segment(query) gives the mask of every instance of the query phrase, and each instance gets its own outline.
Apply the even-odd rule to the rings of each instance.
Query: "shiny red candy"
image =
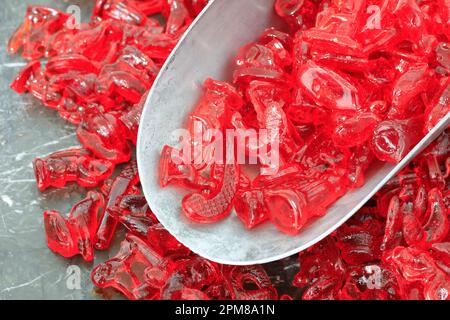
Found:
[[[449,224],[450,204],[445,198],[449,185],[447,165],[450,154],[448,139],[449,133],[447,129],[440,137],[396,177],[391,180],[365,207],[332,235],[300,254],[300,271],[295,278],[293,284],[306,289],[302,299],[341,299],[345,300],[378,299],[408,299],[449,300],[450,262],[450,239]]]
[[[302,287],[310,286],[309,291],[303,295],[303,299],[336,298],[336,294],[339,288],[342,284],[342,278],[345,272],[346,267],[340,256],[340,252],[336,245],[336,242],[333,238],[329,237],[307,251],[300,254],[300,271],[294,278],[293,283],[295,286]],[[313,294],[314,290],[318,295]],[[328,290],[323,290],[326,286]]]
[[[163,63],[189,25],[207,4],[208,0],[96,0],[90,24],[77,24],[73,16],[50,8],[31,6],[27,9],[25,20],[12,37],[8,45],[10,53],[22,52],[23,57],[30,60],[13,81],[10,87],[18,93],[29,93],[48,107],[56,110],[61,118],[77,126],[76,135],[82,147],[55,152],[45,157],[35,159],[33,163],[38,187],[41,191],[51,187],[61,188],[72,182],[87,188],[97,187],[99,191],[89,191],[85,199],[75,204],[67,218],[56,211],[45,211],[44,223],[48,247],[57,254],[69,258],[80,255],[87,261],[94,261],[94,249],[105,250],[110,247],[118,228],[124,227],[128,232],[115,256],[95,267],[91,275],[93,283],[99,288],[113,288],[131,299],[268,299],[277,297],[276,289],[262,267],[233,268],[216,264],[197,256],[174,238],[154,216],[141,192],[137,163],[131,159],[147,94]],[[212,222],[230,213],[242,176],[236,164],[210,165],[184,165],[176,155],[183,156],[177,149],[167,147],[161,161],[161,185],[182,184],[195,192],[185,198],[185,212],[201,222]],[[243,99],[236,89],[223,82],[211,80],[206,83],[205,100],[192,115],[192,130],[196,130],[195,121],[200,121],[207,128],[221,128],[232,114],[227,106],[236,110],[242,107]],[[275,31],[266,33],[265,40],[269,48],[281,58],[285,52],[277,48],[278,41],[286,41],[284,35]],[[208,109],[212,102],[215,106],[214,115]],[[209,168],[212,172],[210,177],[203,176]],[[41,64],[39,58],[47,58],[46,64]],[[252,282],[256,288],[248,288],[247,283]],[[213,143],[207,137],[204,144]],[[159,24],[163,16],[166,24]]]
[[[173,184],[180,184],[190,189],[199,190],[205,190],[203,189],[214,190],[216,187],[218,182],[204,177],[195,168],[193,164],[186,164],[183,160],[183,156],[181,151],[169,146],[165,146],[162,152],[160,160],[160,185],[163,187]]]
[[[222,277],[218,266],[214,263],[200,257],[192,257],[194,258],[179,261],[167,281],[161,288],[161,298],[167,300],[198,300],[209,300],[208,295],[202,291],[219,283]],[[194,295],[195,291],[197,294]]]
[[[317,105],[328,108],[335,111],[339,111],[356,112],[361,109],[358,94],[358,88],[347,79],[334,71],[329,69],[323,68],[319,66],[310,59],[298,72],[297,77],[298,84],[303,93],[314,101]]]
[[[90,152],[85,149],[69,149],[53,153],[44,158],[36,158],[33,163],[38,188],[42,191],[50,187],[55,187],[60,188],[64,186],[69,182],[75,182],[84,187],[95,187],[108,178],[112,173],[114,169],[114,163],[107,160],[94,158]]]
[[[127,297],[132,300],[141,299],[151,299],[159,296],[159,291],[146,283],[146,269],[150,267],[157,268],[163,265],[163,257],[156,252],[145,242],[136,236],[129,234],[121,244],[121,248],[115,257],[105,262],[100,264],[93,269],[91,277],[94,284],[99,288],[112,287],[120,291]],[[164,273],[163,268],[160,273]]]
[[[51,47],[52,39],[58,31],[64,29],[66,23],[69,19],[70,15],[54,9],[37,6],[29,6],[25,15],[25,19],[10,39],[8,45],[8,51],[11,53],[16,53],[22,50],[23,57],[30,60],[40,58],[45,55],[47,55]]]
[[[305,0],[275,0],[275,10],[278,15],[286,21],[293,31],[309,28],[314,26],[315,18],[318,8],[317,1]]]
[[[265,201],[268,208],[269,216],[270,221],[280,230],[285,233],[294,235],[298,233],[308,220],[316,216],[321,216],[325,214],[326,207],[336,199],[334,195],[336,191],[331,184],[326,181],[315,180],[315,181],[300,177],[300,180],[292,180],[287,183],[282,184],[269,189],[265,192]]]
[[[441,2],[436,3],[409,1],[337,1],[275,0],[274,10],[286,23],[288,32],[269,27],[257,40],[242,47],[236,57],[232,84],[206,79],[204,93],[189,118],[190,141],[183,141],[182,152],[166,145],[162,153],[160,167],[160,186],[177,185],[197,191],[183,200],[183,213],[196,222],[215,222],[226,217],[232,206],[245,226],[250,229],[268,220],[284,233],[295,235],[313,218],[326,213],[327,208],[347,192],[364,184],[366,172],[373,160],[399,163],[414,147],[449,111],[449,33],[442,22],[448,15],[448,5]],[[258,166],[260,176],[276,175],[284,167],[295,168],[295,176],[279,177],[274,185],[264,184],[226,185],[214,176],[214,161],[224,161],[223,150],[235,154],[234,161],[238,167],[249,164]],[[391,209],[388,228],[389,234],[384,240],[356,227],[343,236],[352,248],[357,245],[365,247],[366,257],[353,257],[349,248],[349,259],[366,260],[378,255],[377,245],[390,246],[398,242],[398,228],[413,228],[414,219],[407,218],[400,222]],[[224,136],[228,129],[237,130],[234,148],[229,150],[214,134],[202,135],[208,129],[214,129]],[[421,233],[434,233],[429,238],[434,239],[441,231],[431,222]],[[183,24],[184,9],[182,5],[178,9],[179,26]],[[438,167],[430,167],[442,185],[444,177],[438,175]],[[398,210],[408,209],[408,204],[402,204]],[[390,198],[382,202],[385,208],[389,205]],[[247,139],[253,129],[255,139]],[[226,199],[222,194],[227,187]],[[423,239],[410,240],[423,243]]]
[[[235,201],[235,210],[237,215],[244,225],[249,229],[253,228],[268,219],[268,211],[266,205],[264,201],[264,191],[256,189],[252,190],[245,190],[237,194]]]
[[[239,174],[238,167],[233,164],[226,164],[223,169],[221,186],[218,191],[210,195],[203,195],[199,193],[196,193],[188,195],[183,199],[182,204],[183,210],[187,217],[188,217],[194,221],[204,223],[211,223],[222,219],[230,213],[233,206],[233,202],[237,191],[239,180]]]
[[[87,261],[92,261],[94,257],[94,241],[95,233],[98,227],[99,222],[104,212],[104,197],[99,193],[94,191],[88,193],[86,198],[73,206],[69,216],[66,218],[56,211],[46,211],[44,214],[44,222],[47,239],[47,243],[50,249],[66,258],[72,257],[79,254]]]
[[[270,279],[264,269],[260,266],[235,266],[233,267],[225,267],[225,275],[228,276],[229,281],[229,285],[231,288],[231,294],[233,299],[242,300],[272,300],[277,299],[278,293],[273,287]],[[247,288],[251,286],[255,288]]]
[[[401,290],[397,280],[396,275],[389,267],[381,264],[369,264],[364,266],[352,268],[348,271],[345,283],[340,293],[340,298],[346,300],[398,300],[401,296]]]
[[[108,249],[117,226],[117,221],[109,211],[114,210],[117,205],[123,196],[132,193],[136,193],[134,188],[139,182],[139,178],[137,170],[137,163],[133,161],[128,164],[125,167],[113,181],[110,187],[105,209],[105,214],[100,222],[95,239],[95,248],[99,250],[104,250]]]
[[[116,206],[112,206],[108,212],[110,216],[122,224],[127,230],[136,235],[143,237],[147,237],[149,230],[157,221],[151,212],[144,196],[138,193],[134,194],[134,188],[131,193],[121,197]]]
[[[77,130],[77,136],[81,144],[87,149],[100,158],[109,160],[114,163],[119,163],[128,162],[131,157],[131,149],[126,139],[125,130],[122,124],[116,115],[112,113],[107,113],[103,114],[96,114],[88,115],[80,125]]]
[[[274,10],[286,24],[285,29],[269,28],[254,42],[246,45],[237,53],[232,84],[211,79],[205,81],[203,94],[188,120],[190,136],[179,148],[164,146],[160,162],[160,185],[178,185],[191,191],[182,201],[183,214],[198,223],[211,223],[226,218],[234,210],[245,227],[251,229],[269,221],[284,233],[295,235],[313,218],[325,214],[328,207],[348,191],[363,186],[370,164],[375,160],[398,162],[450,111],[450,53],[449,5],[447,1],[383,0],[357,1],[274,0]],[[79,255],[86,261],[94,261],[94,250],[108,249],[119,226],[128,231],[116,255],[93,269],[91,277],[97,288],[113,288],[130,299],[278,299],[277,289],[285,282],[269,276],[264,266],[232,266],[220,265],[197,256],[175,239],[154,216],[140,190],[136,161],[131,160],[146,96],[164,62],[190,24],[206,5],[208,0],[95,0],[91,22],[78,24],[72,15],[50,8],[29,5],[24,20],[8,42],[8,52],[19,53],[28,61],[10,85],[18,93],[28,93],[77,128],[76,133],[82,147],[59,151],[35,160],[33,164],[39,190],[61,188],[72,182],[87,188],[98,187],[73,206],[68,216],[49,210],[44,212],[44,224],[48,248],[67,259]],[[450,282],[450,134],[447,130],[337,231],[299,255],[300,269],[291,283],[300,289],[283,294],[279,299],[413,299],[450,300]],[[253,131],[256,139],[234,139],[236,148],[226,157],[216,147],[219,138],[214,133],[225,133],[228,129]],[[288,259],[276,264],[286,273],[298,265]],[[113,175],[114,168],[120,165],[119,173]]]
[[[128,111],[120,116],[120,120],[126,128],[126,135],[127,139],[131,141],[136,146],[139,126],[141,115],[146,101],[147,95],[143,95],[140,102],[135,105]]]
[[[377,158],[384,161],[399,162],[420,140],[422,136],[420,131],[419,131],[423,123],[422,117],[415,117],[410,119],[400,120],[388,120],[380,122],[375,129],[372,141],[372,149]]]

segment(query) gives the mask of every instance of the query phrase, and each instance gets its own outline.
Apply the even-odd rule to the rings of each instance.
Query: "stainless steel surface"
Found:
[[[298,235],[294,237],[282,234],[269,223],[250,231],[246,230],[235,215],[231,214],[227,219],[213,225],[202,225],[190,222],[182,214],[180,204],[183,196],[178,189],[169,188],[162,190],[159,185],[157,175],[160,151],[165,144],[173,145],[177,142],[171,140],[171,133],[178,129],[183,128],[188,115],[199,97],[203,81],[208,77],[219,79],[229,79],[230,61],[242,45],[254,39],[267,27],[277,22],[272,14],[272,1],[266,0],[216,0],[197,22],[172,54],[152,89],[143,112],[138,141],[138,162],[142,186],[150,206],[161,222],[177,239],[199,255],[220,263],[240,265],[271,262],[292,255],[314,244],[335,230],[364,205],[379,189],[443,130],[449,124],[450,114],[398,165],[380,163],[373,165],[367,176],[367,182],[363,187],[348,194],[335,203],[328,211],[326,215],[310,224]]]

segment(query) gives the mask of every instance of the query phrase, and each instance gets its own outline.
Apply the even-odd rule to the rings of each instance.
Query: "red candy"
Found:
[[[38,72],[40,69],[41,64],[40,64],[39,60],[33,60],[27,64],[27,66],[22,69],[11,84],[11,88],[18,93],[23,93],[29,89],[30,87],[30,83],[32,83],[35,77],[38,77]]]
[[[321,278],[336,277],[340,278],[345,273],[345,266],[340,255],[340,253],[336,245],[336,241],[331,237],[329,237],[319,243],[310,249],[300,254],[301,271],[295,276],[294,283],[297,286],[305,286],[311,284],[311,281],[321,280]]]
[[[134,192],[134,188],[139,182],[139,178],[137,170],[137,163],[133,161],[127,165],[114,180],[111,185],[109,190],[108,199],[106,203],[105,214],[100,222],[95,239],[95,248],[99,250],[104,250],[108,249],[117,226],[117,222],[109,211],[113,210],[123,196]]]
[[[191,219],[197,222],[206,223],[214,222],[222,219],[230,213],[237,190],[239,181],[239,174],[238,167],[232,164],[224,165],[222,181],[221,185],[218,191],[210,195],[206,196],[198,193],[190,194],[183,199],[182,204],[184,213]]]
[[[449,276],[450,264],[449,223],[450,205],[444,201],[443,191],[448,189],[448,178],[436,184],[437,171],[444,170],[450,151],[448,147],[448,129],[425,151],[378,193],[376,197],[334,234],[306,251],[300,254],[300,271],[294,279],[293,285],[306,288],[303,299],[412,299],[449,300]],[[431,174],[422,171],[430,158],[434,159]],[[333,279],[342,279],[344,271],[346,275],[344,279],[339,281]]]
[[[426,118],[427,131],[430,131],[444,116],[450,112],[450,78],[447,78],[440,90],[435,97],[430,103],[425,112]]]
[[[134,300],[139,299],[153,299],[159,296],[159,291],[146,283],[146,268],[157,268],[163,266],[163,257],[157,253],[146,243],[134,235],[129,234],[121,244],[120,250],[115,257],[105,262],[98,265],[92,272],[92,280],[96,286],[101,288],[112,287],[118,290],[130,299]],[[164,274],[166,272],[161,267],[161,273]]]
[[[308,0],[275,0],[275,9],[277,14],[287,22],[293,31],[299,29],[303,29],[314,26],[314,18],[317,13],[317,2]]]
[[[285,21],[288,32],[269,27],[255,42],[243,46],[236,56],[232,84],[211,79],[205,80],[203,96],[189,117],[188,130],[194,138],[184,142],[180,150],[167,146],[163,149],[160,164],[160,186],[179,185],[194,192],[183,198],[183,212],[195,222],[210,223],[226,218],[234,208],[239,219],[249,230],[269,220],[283,232],[295,235],[313,218],[324,214],[329,206],[349,190],[362,186],[373,159],[398,163],[450,110],[450,30],[448,24],[450,9],[446,1],[383,0],[352,1],[275,0],[274,11]],[[55,211],[45,211],[44,221],[47,243],[51,250],[67,258],[80,255],[87,261],[94,260],[94,249],[108,249],[118,225],[123,225],[128,232],[116,256],[98,265],[92,272],[92,280],[98,288],[114,288],[130,299],[277,299],[278,283],[273,283],[262,266],[222,266],[195,255],[169,234],[152,213],[138,186],[139,178],[130,143],[136,144],[140,117],[149,91],[162,65],[194,18],[207,4],[206,0],[96,0],[90,23],[74,26],[71,15],[54,9],[35,6],[28,7],[25,18],[8,43],[9,53],[21,53],[29,62],[12,82],[11,88],[18,93],[29,93],[45,106],[56,110],[60,117],[77,126],[76,134],[83,147],[56,152],[33,162],[38,189],[61,188],[72,181],[86,188],[97,187],[100,191],[89,191],[84,199],[73,206],[68,218]],[[450,134],[447,130],[433,144],[381,190],[364,208],[333,234],[299,255],[300,270],[293,280],[294,286],[301,287],[301,299],[450,299],[450,194],[448,183],[450,175]],[[233,138],[244,154],[233,152],[230,162],[216,149],[217,137],[208,128],[224,134],[228,129],[254,130],[257,140]],[[248,157],[259,170],[253,180],[247,175],[243,156]],[[111,178],[115,166],[124,163],[124,167],[115,178]],[[300,297],[283,294],[280,299],[289,300]],[[40,58],[49,59],[41,65]]]
[[[90,115],[82,122],[77,130],[77,136],[83,146],[97,156],[97,157],[109,160],[114,163],[118,163],[129,162],[131,155],[131,149],[126,140],[125,130],[116,115],[109,113],[104,114],[94,114]]]
[[[348,300],[396,300],[400,298],[401,291],[400,290],[396,275],[389,267],[379,264],[375,264],[371,265],[367,265],[350,269],[345,283],[340,293],[341,299]]]
[[[69,182],[76,182],[80,185],[86,187],[93,187],[105,180],[111,175],[114,169],[114,164],[108,160],[96,159],[85,149],[69,149],[62,151],[56,152],[42,159],[38,158],[34,160],[33,165],[37,182],[38,188],[42,191],[49,187],[55,187],[60,188],[64,186]]]
[[[179,151],[169,146],[164,146],[160,160],[160,185],[163,187],[173,184],[180,184],[188,188],[198,190],[206,189],[211,190],[217,189],[216,188],[217,181],[211,181],[203,177],[200,173],[196,171],[193,165],[185,164],[182,160],[182,156]]]
[[[186,5],[186,1],[180,0],[168,0],[167,4],[163,10],[163,14],[167,17],[166,32],[169,34],[174,34],[183,33],[192,21],[192,18]]]
[[[384,236],[381,246],[380,245],[381,250],[390,250],[397,246],[401,244],[403,233],[402,235],[402,230],[403,220],[406,217],[402,217],[400,210],[400,201],[397,196],[393,196],[390,201],[389,207],[387,213],[387,217]]]
[[[148,205],[144,196],[140,194],[126,194],[118,200],[118,205],[112,207],[108,214],[119,222],[133,234],[143,237],[147,237],[149,230],[157,221],[150,210]]]
[[[19,27],[9,41],[8,46],[8,51],[11,53],[16,53],[22,49],[22,54],[24,58],[32,60],[40,58],[45,55],[47,55],[51,46],[51,42],[52,36],[60,30],[63,29],[70,16],[71,15],[49,8],[34,6],[29,6],[25,16],[25,21]]]
[[[255,42],[244,45],[236,56],[233,85],[209,79],[204,82],[205,92],[189,118],[190,141],[183,141],[183,155],[174,156],[173,148],[166,146],[162,153],[160,166],[161,186],[174,184],[196,189],[200,192],[183,199],[183,212],[196,222],[213,222],[225,218],[232,206],[247,229],[269,220],[285,233],[296,235],[313,217],[325,214],[327,208],[347,192],[364,184],[365,174],[374,159],[391,162],[400,162],[432,127],[448,113],[448,32],[441,24],[442,12],[447,12],[446,4],[417,4],[414,0],[402,1],[341,1],[277,0],[274,4],[275,11],[289,26],[290,34],[270,27]],[[261,176],[275,174],[285,166],[294,167],[301,180],[296,186],[289,182],[289,177],[282,178],[274,185],[262,184],[256,189],[253,183],[236,188],[240,191],[234,197],[234,186],[228,200],[213,210],[206,204],[208,199],[214,198],[220,188],[214,176],[211,161],[223,158],[222,152],[231,148],[216,144],[221,142],[213,135],[197,137],[210,128],[225,135],[231,127],[237,131],[236,165],[257,164]],[[399,222],[393,217],[395,221],[388,227],[393,233],[383,241],[385,247],[395,240]],[[443,175],[430,158],[430,169],[435,175],[435,180],[442,184]],[[353,230],[349,237],[372,239],[362,231]],[[406,217],[406,229],[411,228],[414,221]],[[250,130],[254,130],[254,139],[246,139]],[[368,256],[378,255],[372,247]],[[179,10],[180,22],[183,16],[182,6]],[[244,149],[246,160],[239,149]]]
[[[272,300],[277,299],[278,294],[274,289],[268,276],[264,269],[260,266],[236,266],[232,267],[225,267],[225,276],[230,278],[229,283],[231,290],[232,299],[243,300]],[[245,285],[253,284],[256,288],[254,289],[247,289]]]
[[[264,192],[261,190],[255,189],[253,190],[246,190],[236,196],[235,203],[235,210],[237,215],[246,227],[250,229],[260,224],[268,219],[268,211],[265,203],[264,202]]]
[[[61,217],[61,214],[55,211],[46,211],[44,214],[44,222],[48,245],[50,249],[66,258],[72,257],[79,254],[87,261],[92,261],[94,257],[94,239],[97,228],[104,211],[104,198],[99,192],[89,192],[86,198],[75,205],[72,209],[68,218]]]
[[[325,213],[325,209],[334,199],[332,195],[336,191],[331,184],[325,181],[309,181],[304,178],[305,182],[300,180],[289,181],[289,183],[271,188],[265,192],[265,200],[271,222],[279,229],[285,233],[294,235],[297,234],[307,221],[315,216],[320,216]]]
[[[356,112],[361,108],[359,104],[358,90],[354,84],[337,73],[329,69],[322,68],[317,65],[310,59],[298,72],[297,78],[300,88],[304,94],[314,100],[317,105],[339,111]]]
[[[190,250],[183,245],[179,242],[159,223],[156,223],[149,227],[146,236],[148,243],[152,243],[156,250],[162,254],[173,255],[189,255]]]
[[[214,286],[219,280],[221,276],[217,265],[200,257],[193,257],[191,259],[179,262],[166,282],[164,286],[161,287],[161,298],[167,300],[176,300],[193,298],[205,300],[209,296],[202,292],[202,289]],[[198,293],[194,297],[193,295],[194,291]]]
[[[136,146],[139,126],[141,114],[143,110],[146,101],[147,95],[143,95],[140,102],[135,105],[127,112],[121,115],[120,120],[127,129],[127,139],[131,141]]]
[[[398,162],[420,141],[421,135],[419,130],[422,121],[421,116],[404,120],[389,120],[379,123],[375,129],[375,133],[372,142],[372,149],[378,159],[393,162]]]

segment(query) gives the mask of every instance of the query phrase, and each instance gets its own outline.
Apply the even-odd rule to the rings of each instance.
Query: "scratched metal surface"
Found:
[[[9,56],[6,51],[7,40],[23,19],[27,5],[34,4],[49,6],[63,10],[74,4],[81,6],[81,20],[89,20],[93,0],[66,1],[56,0],[0,0],[0,167],[0,300],[5,299],[95,299],[100,297],[95,292],[89,276],[92,267],[117,252],[118,245],[123,237],[123,230],[119,231],[113,246],[108,252],[97,253],[93,264],[84,263],[80,258],[64,259],[52,253],[46,246],[43,225],[43,210],[52,209],[68,212],[73,204],[82,198],[86,190],[72,185],[60,190],[51,190],[41,193],[36,187],[31,163],[34,158],[59,150],[78,145],[74,132],[74,127],[58,117],[53,110],[47,109],[27,95],[18,95],[9,88],[10,83],[25,62],[20,56]],[[281,293],[299,294],[287,283],[292,279],[298,267],[296,257],[265,266]],[[74,283],[74,271],[80,270],[80,288]],[[117,294],[112,298],[121,298]]]

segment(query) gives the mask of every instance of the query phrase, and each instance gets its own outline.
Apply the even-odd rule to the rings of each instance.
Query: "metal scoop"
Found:
[[[181,201],[184,196],[179,189],[169,187],[164,189],[160,187],[158,180],[159,158],[164,145],[176,145],[171,136],[175,129],[185,128],[186,120],[199,98],[204,80],[210,77],[221,80],[231,79],[232,61],[241,46],[256,39],[267,27],[276,26],[279,22],[273,12],[273,1],[265,0],[216,0],[211,2],[190,28],[171,55],[162,69],[151,90],[142,115],[138,139],[137,154],[140,177],[145,196],[152,210],[164,227],[183,244],[199,255],[219,263],[235,265],[247,265],[271,262],[297,253],[311,246],[328,235],[340,226],[363,206],[383,185],[393,177],[443,131],[450,124],[450,113],[398,164],[377,163],[372,166],[366,177],[366,182],[363,187],[348,193],[329,208],[326,215],[306,225],[297,236],[286,235],[277,230],[271,223],[266,223],[251,230],[247,230],[234,213],[224,220],[210,225],[199,224],[189,221],[181,211]]]

